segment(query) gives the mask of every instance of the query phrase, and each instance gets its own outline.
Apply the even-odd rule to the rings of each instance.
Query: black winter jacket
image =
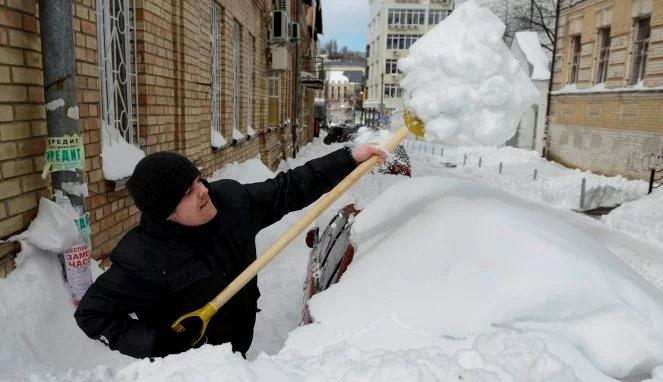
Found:
[[[167,330],[177,318],[206,304],[256,258],[255,237],[260,230],[278,221],[287,213],[304,208],[332,188],[357,166],[347,149],[341,149],[263,182],[244,185],[232,180],[223,180],[207,183],[212,201],[219,212],[213,220],[200,227],[187,227],[169,222],[156,222],[143,215],[140,224],[126,234],[111,253],[112,266],[98,278],[88,290],[75,313],[75,318],[80,328],[91,338],[100,340],[112,349],[133,357],[156,356],[153,347],[157,334]],[[206,332],[208,344],[231,342],[234,350],[245,354],[252,341],[259,294],[256,277],[212,317]]]

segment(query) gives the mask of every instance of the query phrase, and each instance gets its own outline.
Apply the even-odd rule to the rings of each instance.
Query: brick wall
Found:
[[[553,90],[559,90],[568,83],[571,61],[571,35],[580,33],[581,39],[581,58],[577,89],[589,89],[595,85],[598,48],[597,44],[598,28],[603,23],[605,12],[610,14],[609,20],[611,40],[607,80],[604,87],[613,91],[585,90],[581,93],[560,92],[551,96],[551,123],[548,142],[550,157],[566,165],[590,170],[607,175],[622,175],[631,178],[648,179],[648,173],[643,164],[662,167],[663,159],[658,163],[656,158],[663,154],[663,110],[660,106],[663,101],[663,89],[655,89],[663,86],[663,2],[653,0],[651,14],[651,34],[644,82],[645,90],[629,89],[627,84],[633,46],[633,23],[632,12],[633,0],[589,0],[562,8],[553,80]]]
[[[48,195],[48,181],[41,180],[40,175],[43,164],[46,130],[41,54],[41,44],[39,36],[38,13],[36,1],[0,0],[0,238],[5,238],[25,228],[35,216],[39,197]],[[12,262],[9,253],[16,251],[17,246],[3,243],[0,247],[0,275],[12,268]]]
[[[221,124],[225,138],[232,142],[232,28],[234,19],[241,24],[241,107],[240,130],[246,135],[250,117],[257,135],[215,151],[210,144],[211,114],[211,55],[210,42],[211,1],[185,0],[176,4],[163,0],[136,0],[136,33],[138,85],[139,142],[146,153],[164,150],[175,150],[181,152],[203,167],[206,176],[226,163],[259,156],[273,170],[281,158],[293,155],[292,130],[285,126],[267,128],[267,77],[270,73],[267,60],[269,0],[222,0],[217,3],[222,7],[221,50]],[[25,229],[35,215],[38,197],[50,195],[50,179],[40,180],[46,133],[37,0],[0,0],[0,239]],[[95,0],[75,0],[73,6],[78,96],[81,129],[85,145],[87,182],[90,193],[85,202],[90,218],[94,258],[105,258],[127,230],[139,222],[139,211],[134,207],[126,190],[103,178],[101,153],[99,76]],[[282,93],[282,121],[292,118],[292,84],[294,72],[279,73]],[[248,117],[248,43],[254,39],[253,115]],[[20,249],[14,244],[2,244],[0,248],[0,276],[6,274],[12,267],[12,254]]]

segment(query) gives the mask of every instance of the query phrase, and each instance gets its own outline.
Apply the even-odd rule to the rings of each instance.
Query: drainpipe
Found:
[[[292,136],[293,142],[293,151],[292,156],[296,159],[297,148],[297,129],[300,122],[299,117],[299,102],[300,94],[299,90],[300,80],[300,48],[299,43],[301,40],[301,30],[304,28],[300,28],[300,39],[295,41],[295,73],[293,87],[293,93],[294,97],[293,106]],[[295,22],[299,24],[299,16],[301,11],[300,6],[301,0],[296,0],[295,15]],[[288,26],[288,30],[292,27]]]
[[[547,97],[546,114],[545,119],[544,138],[545,140],[542,152],[542,156],[547,159],[549,159],[549,133],[551,121],[550,118],[551,103],[551,99],[553,84],[557,42],[559,25],[560,7],[561,0],[557,0],[556,6],[555,25],[554,37],[553,44],[552,61],[550,71],[550,77]]]
[[[46,152],[46,160],[42,177],[46,179],[47,171],[51,171],[52,188],[57,203],[64,206],[71,206],[78,214],[77,224],[83,235],[83,239],[69,248],[59,256],[65,278],[71,290],[74,304],[78,303],[92,282],[90,263],[89,219],[84,207],[84,201],[87,194],[87,186],[84,173],[85,156],[78,115],[75,53],[72,23],[72,0],[41,0],[39,4],[42,56],[48,138]]]

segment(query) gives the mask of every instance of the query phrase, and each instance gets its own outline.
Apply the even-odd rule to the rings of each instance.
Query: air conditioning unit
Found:
[[[293,22],[289,25],[291,25],[291,39],[294,40],[299,40],[300,38],[300,31],[299,24],[295,22]]]
[[[283,71],[289,69],[290,59],[290,55],[288,49],[285,45],[275,45],[270,48],[271,50],[271,69],[277,71]]]
[[[273,11],[272,14],[272,29],[270,35],[270,40],[286,40],[288,37],[288,28],[289,26],[287,13],[283,11]]]

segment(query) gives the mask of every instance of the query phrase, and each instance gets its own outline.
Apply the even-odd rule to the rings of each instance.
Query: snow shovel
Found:
[[[199,309],[182,316],[172,324],[171,328],[178,333],[183,333],[186,329],[186,321],[194,319],[203,321],[199,336],[192,345],[198,343],[203,337],[210,319],[214,316],[221,307],[252,279],[293,240],[316,219],[335,201],[346,191],[377,164],[379,157],[373,156],[362,163],[328,193],[293,226],[268,248],[264,254],[259,257],[240,274],[212,300]],[[410,132],[420,137],[424,136],[424,124],[420,119],[405,109],[404,116],[405,126],[396,131],[392,138],[383,147],[384,151],[391,152]]]

